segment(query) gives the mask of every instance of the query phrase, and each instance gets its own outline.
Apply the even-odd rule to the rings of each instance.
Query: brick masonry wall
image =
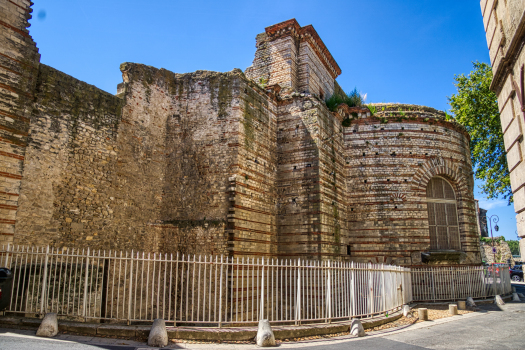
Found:
[[[80,248],[130,250],[191,254],[227,254],[237,257],[263,257],[325,259],[347,259],[408,265],[421,263],[421,253],[430,248],[426,208],[426,185],[432,176],[439,175],[450,179],[456,190],[461,229],[462,263],[479,263],[468,137],[459,126],[443,120],[443,114],[425,107],[404,105],[378,106],[380,110],[375,117],[358,108],[361,114],[345,129],[341,123],[351,110],[330,112],[319,95],[321,87],[328,94],[340,88],[334,79],[341,72],[311,26],[301,27],[293,20],[267,28],[267,32],[258,36],[256,59],[245,75],[238,69],[225,73],[204,71],[182,74],[134,63],[121,64],[123,80],[114,96],[45,65],[31,71],[35,78],[26,81],[27,99],[3,94],[3,106],[16,105],[28,118],[4,134],[12,154],[3,156],[14,159],[13,171],[18,177],[11,184],[12,192],[5,191],[6,200],[20,200],[16,217],[9,211],[3,212],[14,228],[5,227],[6,232],[15,232],[15,243]],[[261,76],[269,79],[268,84],[280,84],[283,89],[269,88],[259,82]],[[24,57],[35,58],[36,48],[20,53]],[[308,93],[300,93],[300,83],[307,87]]]
[[[12,242],[15,230],[16,214],[18,206],[20,186],[25,156],[25,150],[28,140],[28,135],[32,106],[33,93],[40,57],[38,50],[27,29],[29,25],[28,21],[31,17],[31,2],[27,0],[0,0],[0,244]]]
[[[307,41],[302,41],[300,45],[298,63],[299,61],[298,73],[298,91],[325,97],[330,96],[334,93],[334,80],[313,49],[311,43]]]
[[[378,104],[376,115],[353,119],[351,125],[344,130],[345,138],[347,181],[347,200],[350,206],[348,214],[350,229],[351,255],[354,260],[407,265],[421,263],[421,252],[429,251],[430,243],[426,197],[426,187],[432,176],[442,176],[450,181],[456,193],[462,254],[461,263],[480,263],[479,246],[476,224],[476,220],[468,136],[460,126],[444,120],[444,113],[422,106],[392,104],[388,105]]]
[[[256,39],[256,46],[257,48],[252,66],[246,69],[246,77],[258,83],[260,78],[266,79],[268,85],[279,84],[283,90],[283,94],[297,91],[298,87],[298,66],[299,42],[292,37],[288,36],[271,41],[265,33],[260,33]]]

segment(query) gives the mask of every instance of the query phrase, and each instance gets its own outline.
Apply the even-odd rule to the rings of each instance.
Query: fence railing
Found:
[[[490,266],[438,267],[412,268],[412,292],[414,301],[428,301],[463,300],[468,297],[477,298],[491,297],[500,294],[502,295],[510,293],[512,290],[509,269],[505,264],[498,266]]]
[[[49,312],[80,319],[105,319],[133,321],[150,321],[158,317],[179,324],[194,324],[204,326],[220,326],[251,323],[264,318],[274,323],[295,324],[315,322],[332,322],[358,317],[366,317],[395,311],[412,300],[411,276],[409,268],[392,266],[329,261],[289,260],[257,258],[232,258],[221,256],[208,256],[131,253],[86,250],[7,246],[0,249],[0,265],[10,268],[14,273],[11,301],[7,311],[26,314],[41,314]]]

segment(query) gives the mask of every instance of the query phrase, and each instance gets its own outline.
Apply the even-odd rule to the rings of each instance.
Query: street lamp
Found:
[[[483,220],[486,224],[488,222],[489,224],[491,234],[492,244],[492,250],[494,259],[493,260],[494,262],[492,263],[496,263],[496,250],[494,246],[494,241],[492,229],[492,223],[494,223],[494,229],[497,233],[499,231],[499,227],[497,224],[499,221],[499,217],[496,215],[491,215],[487,221],[487,218],[485,217],[484,216]]]

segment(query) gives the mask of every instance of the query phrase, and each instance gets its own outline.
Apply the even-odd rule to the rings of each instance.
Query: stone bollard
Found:
[[[268,320],[260,320],[258,326],[258,330],[257,334],[256,339],[257,346],[262,347],[267,347],[276,346],[275,338],[269,322]]]
[[[501,297],[500,295],[496,295],[494,301],[495,304],[500,305],[505,305],[505,303]]]
[[[458,315],[458,308],[456,304],[449,304],[449,314],[452,315]]]
[[[364,328],[360,320],[356,319],[353,319],[351,323],[350,329],[350,333],[355,336],[360,337],[362,337],[366,335]]]
[[[155,319],[149,333],[148,340],[148,346],[155,347],[164,347],[168,345],[168,337],[164,319]]]
[[[410,311],[410,307],[407,305],[403,305],[402,312],[403,310],[403,316],[409,318],[413,317],[412,316],[412,315]]]
[[[520,298],[525,298],[525,295],[521,293],[517,293]]]
[[[475,307],[476,305],[472,297],[468,297],[466,301],[467,306],[471,307]]]
[[[457,303],[459,311],[460,310],[466,310],[466,302],[464,301],[458,301]]]
[[[520,298],[517,293],[513,293],[512,301],[521,301]]]
[[[58,324],[57,313],[47,313],[43,319],[36,333],[37,336],[46,337],[53,337],[57,335],[58,333]]]
[[[428,321],[428,309],[426,308],[419,308],[418,311],[418,315],[419,319],[424,321]]]

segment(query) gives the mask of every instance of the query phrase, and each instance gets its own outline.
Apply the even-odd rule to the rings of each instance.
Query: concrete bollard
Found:
[[[458,308],[456,304],[449,304],[449,314],[452,315],[458,315]]]
[[[472,297],[468,297],[466,301],[467,306],[471,307],[475,307],[476,305]]]
[[[403,316],[407,317],[408,318],[412,317],[410,310],[410,307],[407,305],[403,305],[402,312],[403,310]]]
[[[426,308],[419,308],[418,311],[418,315],[419,319],[424,321],[428,321],[428,309]]]
[[[459,310],[466,310],[466,301],[458,301],[457,304]]]
[[[353,319],[351,323],[350,329],[350,333],[355,336],[360,337],[362,337],[366,335],[364,328],[360,320],[356,319]]]
[[[517,293],[513,293],[512,300],[513,301],[521,301],[520,298]]]
[[[501,297],[500,295],[496,295],[494,301],[495,304],[500,305],[505,305],[505,303]]]
[[[276,344],[274,334],[271,328],[269,321],[267,319],[265,320],[260,320],[258,326],[258,330],[257,334],[256,339],[257,346],[262,347],[269,347],[276,346]]]
[[[148,342],[148,346],[155,347],[164,347],[168,345],[168,337],[164,319],[155,319],[149,333]]]
[[[43,319],[36,333],[37,336],[46,337],[53,337],[57,335],[58,333],[58,322],[57,313],[47,313]]]

